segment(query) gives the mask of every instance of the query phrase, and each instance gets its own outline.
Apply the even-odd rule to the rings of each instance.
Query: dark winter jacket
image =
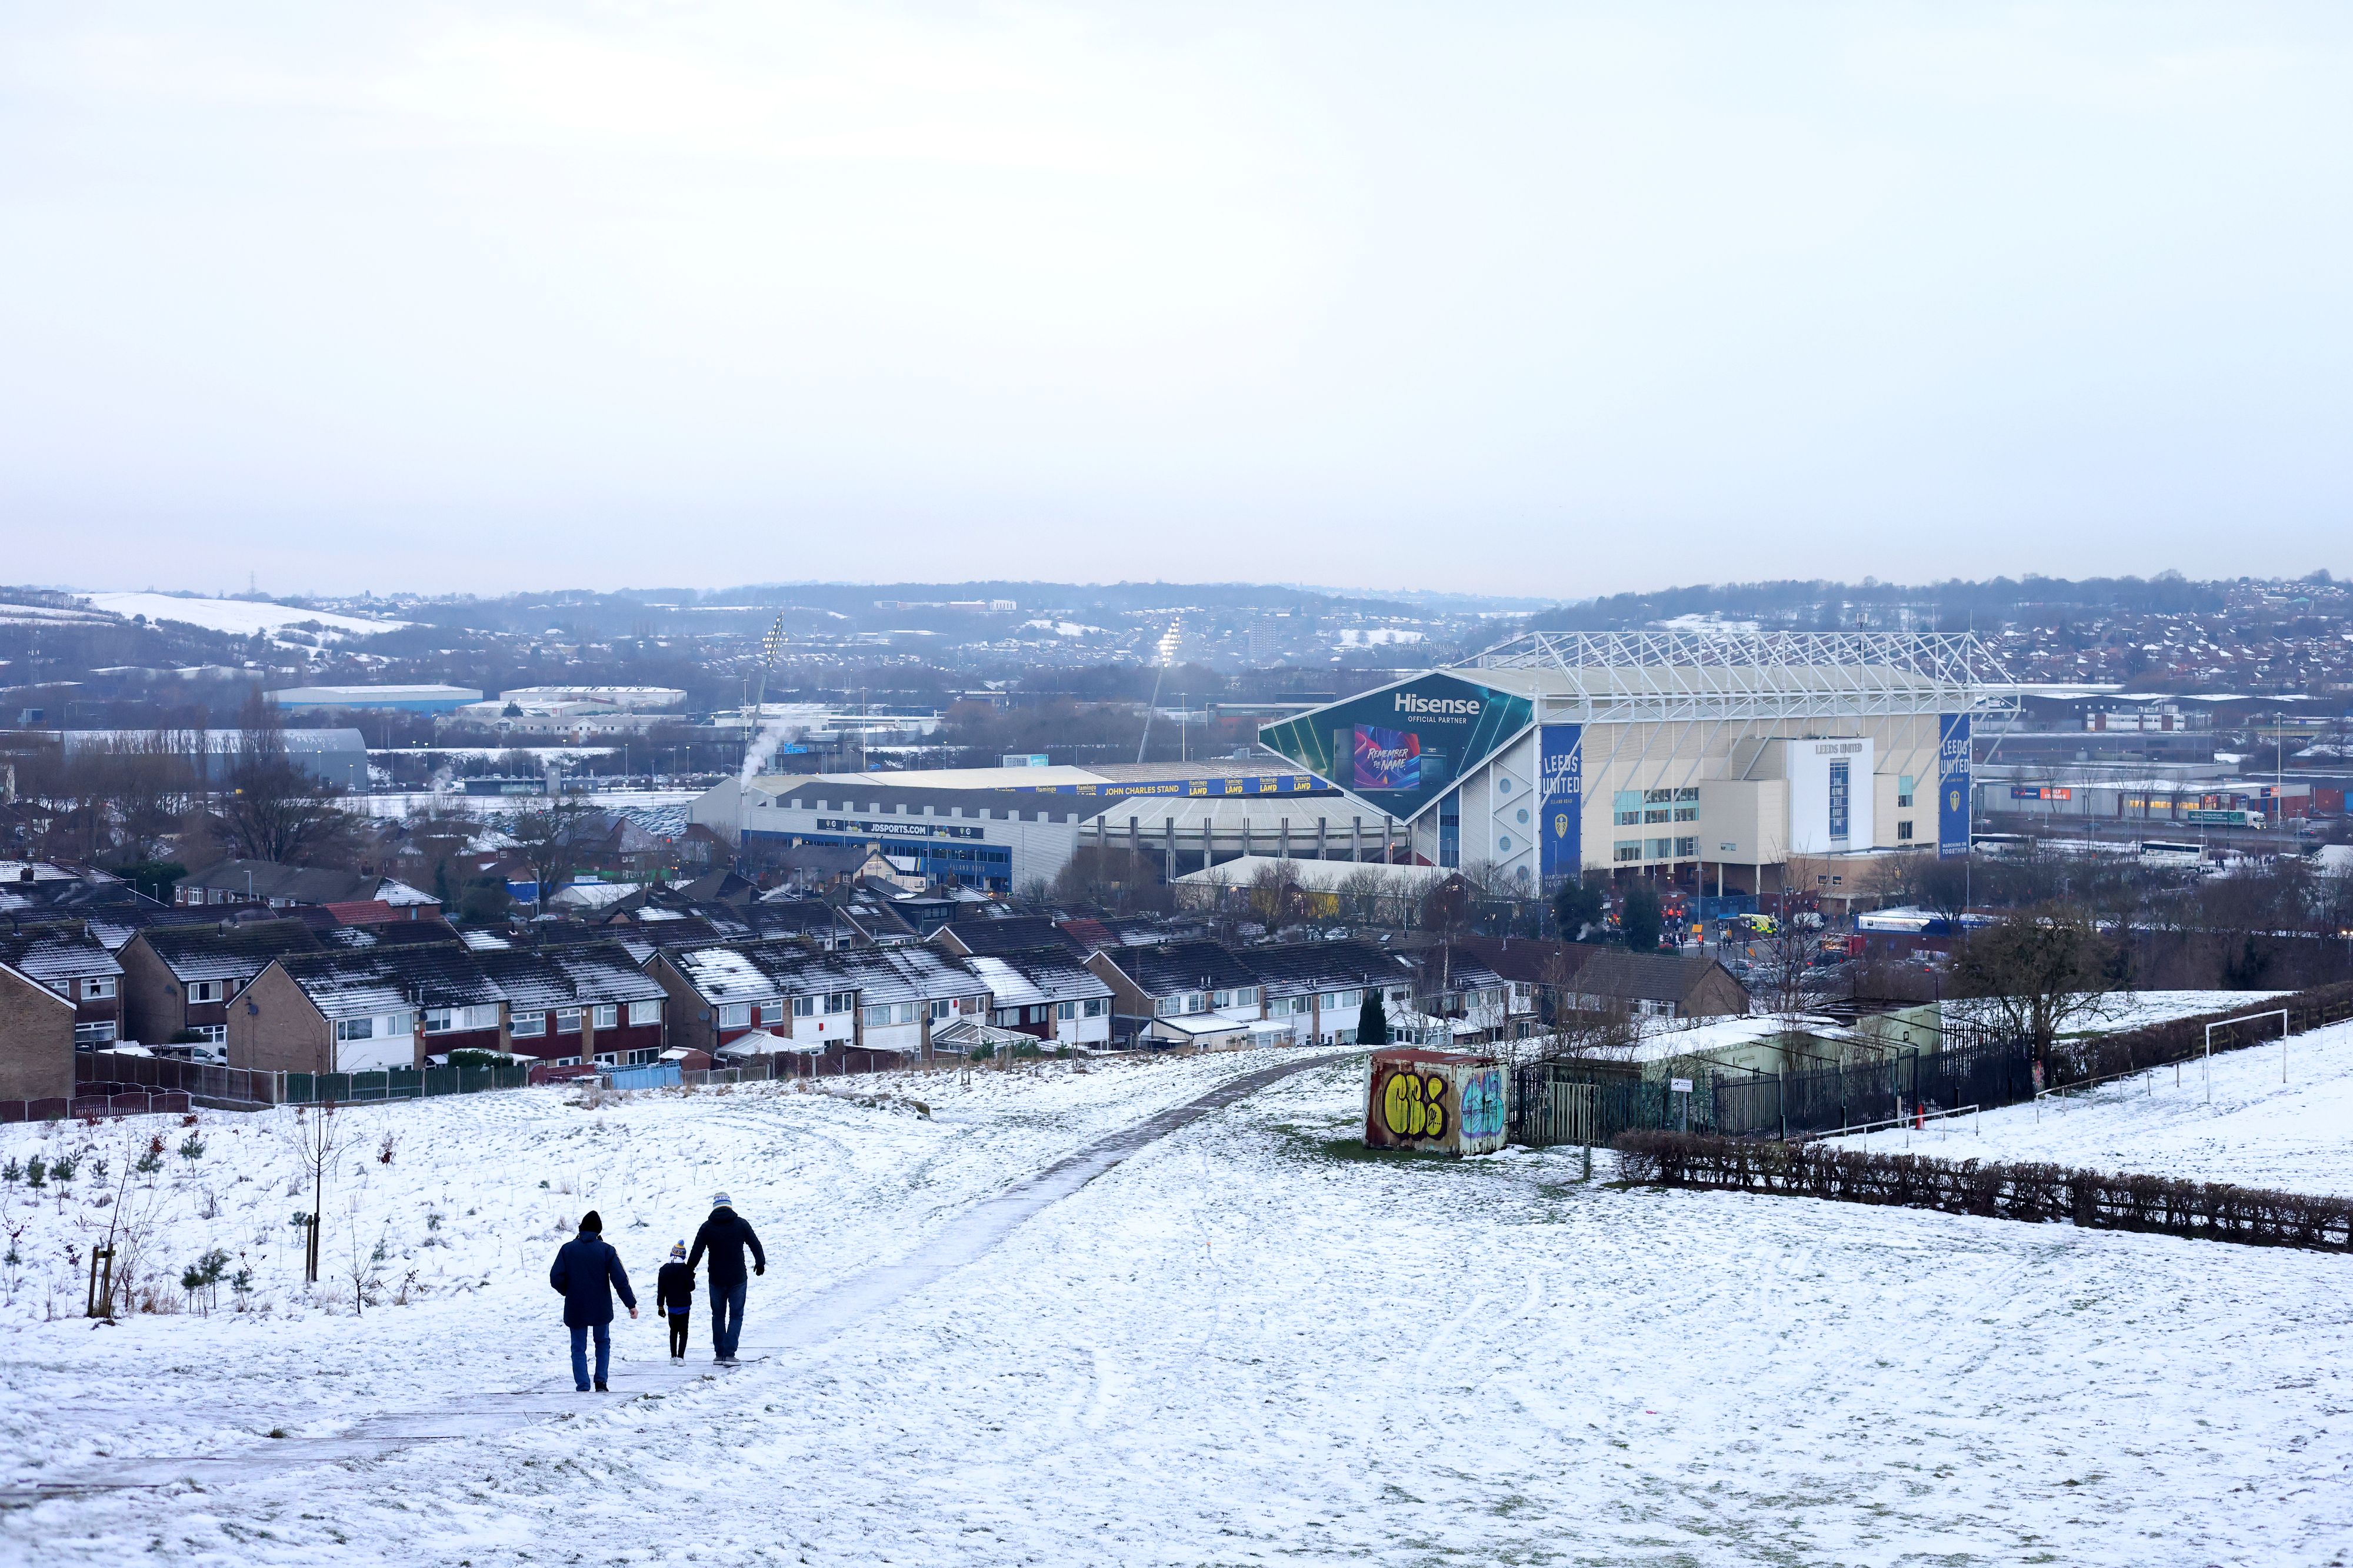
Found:
[[[765,1251],[750,1226],[729,1206],[716,1207],[696,1234],[688,1262],[690,1269],[709,1252],[709,1277],[713,1291],[725,1290],[747,1279],[744,1252],[748,1247],[758,1268],[765,1270]]]
[[[670,1260],[659,1269],[655,1306],[657,1312],[683,1313],[691,1310],[695,1289],[693,1273],[690,1264]]]
[[[583,1231],[559,1250],[550,1270],[550,1285],[565,1297],[565,1321],[568,1328],[610,1323],[616,1315],[611,1294],[617,1289],[623,1302],[634,1311],[638,1303],[617,1251],[596,1232]]]

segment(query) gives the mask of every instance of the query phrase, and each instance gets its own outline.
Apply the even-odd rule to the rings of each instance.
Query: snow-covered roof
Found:
[[[1113,987],[1092,971],[1080,957],[1064,945],[1018,952],[976,955],[963,961],[970,972],[993,996],[996,1007],[1024,1006],[1073,1000],[1109,998],[1114,994]]]
[[[275,961],[318,1010],[332,1020],[414,1008],[495,1005],[504,999],[503,993],[483,970],[480,955],[459,944],[438,943],[364,951],[291,954]]]
[[[0,933],[0,963],[50,989],[58,990],[73,980],[122,975],[124,970],[114,955],[77,923],[70,925],[29,926]]]
[[[226,981],[242,984],[266,967],[272,959],[289,954],[320,951],[322,945],[316,934],[300,920],[287,919],[222,925],[212,923],[150,927],[139,938],[180,982]]]

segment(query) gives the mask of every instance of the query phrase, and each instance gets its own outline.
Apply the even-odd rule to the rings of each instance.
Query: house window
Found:
[[[1213,1006],[1221,1009],[1234,1005],[1232,991],[1229,988],[1213,992]]]
[[[931,1002],[929,1005],[929,1016],[935,1021],[950,1017],[954,1005],[949,999],[938,999]]]
[[[1077,1003],[1069,1001],[1056,1004],[1056,1016],[1059,1022],[1073,1020],[1077,1017]]]
[[[558,1008],[555,1013],[555,1027],[558,1034],[578,1034],[582,1029],[582,1008]]]
[[[869,1005],[863,1012],[863,1023],[869,1026],[886,1026],[892,1022],[892,1007],[888,1005]]]
[[[786,1003],[781,998],[762,1002],[758,1006],[759,1021],[764,1025],[771,1025],[784,1022]]]
[[[448,1032],[452,1028],[453,1010],[449,1008],[427,1008],[423,1011],[423,1026],[425,1034],[431,1035]]]
[[[751,1009],[749,1004],[730,1004],[720,1006],[717,1011],[718,1026],[722,1028],[747,1027],[751,1021]]]
[[[1912,840],[1914,836],[1914,823],[1908,819],[1898,821],[1896,837],[1899,842],[1907,842]]]
[[[116,1037],[116,1026],[110,1021],[86,1024],[77,1024],[74,1028],[74,1043],[77,1049],[93,1049],[100,1046],[112,1043]]]
[[[850,1012],[855,1005],[856,992],[828,993],[825,999],[825,1012],[828,1014],[839,1014]]]
[[[116,994],[116,983],[112,977],[90,977],[83,981],[83,999],[88,1000],[111,999]]]
[[[594,1007],[592,1016],[592,1026],[599,1031],[616,1028],[618,1024],[619,1008],[617,1005],[600,1005]]]
[[[542,1037],[547,1033],[547,1014],[543,1012],[519,1013],[513,1016],[511,1025],[511,1036],[520,1038]]]
[[[1234,994],[1234,1006],[1253,1006],[1258,1005],[1259,997],[1259,989],[1253,986],[1237,988]]]
[[[1103,1016],[1107,1000],[1102,998],[1088,998],[1083,1002],[1084,1016],[1090,1018]]]
[[[792,998],[791,1003],[792,1016],[796,1017],[807,1017],[814,1015],[817,999],[814,995],[802,995]]]
[[[1915,780],[1915,775],[1899,775],[1896,805],[1899,809],[1910,809],[1914,805]]]
[[[219,981],[190,982],[186,987],[186,1001],[191,1004],[206,1003],[216,1003],[223,1000],[224,983]]]
[[[335,1024],[335,1039],[339,1042],[366,1040],[374,1037],[375,1031],[375,1020],[372,1017],[338,1019]]]
[[[659,1000],[635,1001],[628,1005],[628,1024],[632,1026],[657,1025],[660,1022],[661,1004]]]
[[[1642,858],[1640,839],[1615,841],[1613,847],[1613,859],[1617,862],[1639,861]]]
[[[225,1024],[193,1026],[189,1032],[195,1036],[198,1042],[217,1047],[226,1045],[227,1027]]]

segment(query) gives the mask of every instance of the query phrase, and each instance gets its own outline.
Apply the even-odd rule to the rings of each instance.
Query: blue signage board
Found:
[[[1969,852],[1972,809],[1972,777],[1971,718],[1966,714],[1940,715],[1937,808],[1937,847],[1940,858],[1965,856]]]
[[[1430,673],[1261,728],[1261,743],[1394,818],[1410,819],[1432,804],[1533,724],[1533,700],[1442,673]]]
[[[1581,826],[1583,801],[1581,726],[1573,724],[1546,724],[1539,729],[1539,803],[1541,809],[1541,877],[1547,882],[1559,877],[1576,878],[1581,875]]]

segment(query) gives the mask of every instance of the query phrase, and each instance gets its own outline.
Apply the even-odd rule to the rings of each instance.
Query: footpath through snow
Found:
[[[1,1214],[14,1259],[1,1275],[0,1484],[20,1488],[106,1475],[142,1483],[173,1468],[240,1468],[272,1431],[322,1453],[363,1427],[381,1437],[512,1425],[500,1416],[462,1417],[451,1402],[501,1389],[572,1397],[545,1268],[585,1210],[597,1207],[645,1303],[660,1258],[702,1221],[712,1191],[728,1189],[761,1234],[775,1264],[752,1290],[746,1342],[756,1348],[821,1292],[923,1248],[982,1199],[1141,1121],[1269,1064],[1268,1057],[1234,1054],[1180,1061],[1142,1059],[853,1080],[846,1093],[798,1092],[789,1084],[612,1097],[589,1109],[576,1089],[548,1089],[348,1109],[327,1194],[320,1284],[302,1286],[301,1230],[288,1222],[312,1202],[285,1112],[134,1118],[105,1126],[11,1127],[0,1139]],[[147,1233],[132,1260],[150,1299],[184,1310],[95,1326],[80,1316],[89,1253],[110,1222],[115,1189]],[[662,1331],[649,1312],[615,1327],[615,1388],[670,1380]],[[208,1317],[194,1316],[178,1285],[185,1268],[216,1247],[232,1257]],[[24,1173],[66,1157],[75,1178],[32,1188]],[[163,1170],[119,1180],[159,1136]],[[696,1355],[708,1363],[707,1297],[697,1296]],[[526,1399],[505,1413],[528,1415],[549,1401]],[[249,1291],[235,1289],[234,1269],[250,1270]]]

